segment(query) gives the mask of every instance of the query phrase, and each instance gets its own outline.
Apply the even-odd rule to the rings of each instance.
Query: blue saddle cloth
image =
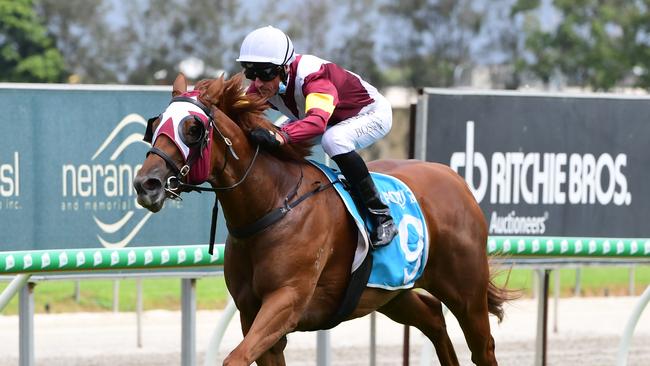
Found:
[[[400,232],[389,245],[370,251],[373,257],[372,269],[367,286],[392,290],[412,287],[415,281],[421,276],[427,260],[428,248],[428,233],[424,216],[414,195],[408,186],[396,178],[384,174],[371,172],[371,175],[384,203],[390,207],[392,217]],[[356,269],[363,260],[369,249],[369,236],[367,230],[371,228],[371,223],[366,220],[366,216],[359,211],[352,197],[343,184],[339,183],[333,185],[358,226],[362,239],[356,252],[352,270]],[[317,162],[310,161],[326,175],[331,182],[335,182],[343,176],[337,171]]]

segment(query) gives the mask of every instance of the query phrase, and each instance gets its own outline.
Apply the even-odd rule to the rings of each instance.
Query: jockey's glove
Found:
[[[255,143],[266,149],[276,149],[281,145],[284,140],[282,135],[268,129],[260,127],[255,127],[250,133],[251,140]]]

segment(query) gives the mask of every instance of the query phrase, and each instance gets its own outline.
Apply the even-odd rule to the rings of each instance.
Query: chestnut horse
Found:
[[[325,328],[342,301],[349,279],[358,236],[357,228],[334,189],[326,189],[312,195],[288,211],[282,219],[247,237],[229,235],[225,243],[224,274],[227,287],[239,311],[244,340],[224,359],[224,365],[285,365],[283,351],[286,345],[286,334],[295,331],[311,331]],[[413,160],[383,160],[369,163],[371,170],[395,176],[408,185],[417,198],[426,219],[430,244],[426,268],[413,289],[387,290],[365,287],[357,306],[346,320],[363,316],[377,310],[397,322],[416,327],[432,341],[441,365],[459,365],[447,332],[440,299],[458,320],[472,354],[472,361],[479,365],[497,365],[488,316],[488,312],[503,318],[502,304],[508,300],[508,292],[492,283],[486,250],[487,226],[482,212],[463,179],[445,165]],[[202,139],[211,145],[210,170],[206,180],[215,189],[231,233],[250,224],[274,209],[285,206],[286,202],[310,192],[328,178],[305,160],[312,145],[299,144],[283,146],[275,151],[262,151],[249,141],[247,133],[256,126],[274,128],[263,114],[267,104],[257,98],[244,95],[242,74],[229,79],[204,80],[196,84],[194,92],[204,113],[187,103],[187,117],[191,108],[200,118],[177,131],[192,143]],[[192,164],[192,151],[187,158],[169,135],[160,134],[153,142],[153,147],[134,181],[139,203],[155,213],[161,209],[166,198],[177,195],[178,183],[170,184],[175,178],[184,179],[181,167]],[[173,83],[172,106],[179,99],[187,101],[187,81],[181,73]],[[159,117],[151,122],[154,130],[162,123]],[[202,137],[208,131],[209,140]]]

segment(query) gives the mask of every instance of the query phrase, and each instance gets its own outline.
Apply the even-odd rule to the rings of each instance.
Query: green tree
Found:
[[[474,62],[489,69],[492,86],[509,89],[515,89],[519,88],[526,76],[524,70],[516,66],[516,60],[523,58],[525,36],[523,31],[525,24],[529,21],[528,17],[521,14],[512,14],[514,0],[492,0],[479,10],[482,18],[482,26],[479,34],[475,39],[474,50],[472,58]]]
[[[214,77],[217,71],[224,68],[223,59],[228,58],[227,66],[234,65],[233,48],[234,41],[226,36],[241,23],[241,17],[236,17],[239,1],[235,0],[153,0],[131,1],[91,0],[40,0],[37,4],[38,13],[42,15],[50,32],[56,36],[57,46],[64,56],[66,68],[79,82],[90,83],[169,84],[173,79],[181,61],[191,58],[202,60],[205,65],[202,77]]]
[[[46,29],[34,10],[33,1],[29,0],[0,0],[0,80],[14,82],[61,82],[64,77],[64,63],[62,55],[54,46],[53,40],[47,33]]]
[[[298,0],[278,0],[273,2],[267,2],[258,16],[253,16],[250,20],[248,31],[267,25],[271,25],[282,30],[291,38],[296,52],[302,54],[312,54],[319,57],[332,60],[333,53],[331,40],[337,29],[337,21],[333,16],[333,11],[340,1]],[[277,9],[292,9],[292,12],[278,12]]]
[[[131,45],[131,53],[128,58],[136,65],[128,69],[128,83],[148,84],[173,80],[178,69],[180,62],[191,57],[202,60],[204,72],[198,77],[214,77],[217,70],[228,69],[234,62],[234,58],[225,65],[222,57],[226,50],[232,49],[230,41],[224,41],[226,33],[232,28],[228,26],[238,7],[238,0],[150,0],[144,3],[140,2],[129,3],[127,24],[129,28],[124,28],[125,42]],[[167,80],[156,80],[153,72],[165,70]]]
[[[470,42],[481,29],[481,14],[475,10],[472,0],[409,0],[411,1],[389,2],[381,8],[382,17],[388,21],[390,29],[389,37],[390,43],[384,53],[390,66],[399,70],[401,75],[395,82],[414,87],[433,86],[454,86],[457,67],[471,67],[472,61]]]
[[[332,29],[332,3],[327,1],[315,0],[302,0],[290,5],[292,9],[295,9],[295,13],[285,15],[285,19],[290,21],[289,26],[284,30],[292,35],[296,42],[303,46],[299,49],[300,53],[313,54],[322,57],[326,57],[330,53],[328,47],[328,34]],[[297,19],[293,19],[287,17],[291,16],[296,16],[293,14],[301,14]]]
[[[53,0],[39,0],[36,7],[37,11],[43,18],[50,33],[56,36],[56,46],[64,57],[66,70],[73,75],[74,82],[89,83],[115,83],[119,81],[120,74],[125,67],[128,45],[120,39],[122,33],[118,29],[118,25],[109,24],[110,19],[121,19],[115,16],[111,18],[112,10],[110,2],[102,0],[73,0],[69,1]]]
[[[596,90],[607,90],[620,85],[635,85],[650,89],[650,76],[648,72],[650,49],[650,1],[604,0],[553,0],[553,7],[558,12],[560,20],[558,25],[551,29],[543,29],[539,23],[530,23],[526,33],[526,48],[531,54],[521,62],[522,66],[547,83],[556,75],[563,77],[570,85],[590,87]],[[513,9],[513,14],[535,12],[541,5],[539,0],[518,0]]]
[[[384,80],[376,54],[377,48],[376,43],[376,39],[378,32],[377,25],[378,13],[372,9],[376,9],[375,0],[347,1],[343,0],[338,8],[346,12],[344,19],[354,19],[354,22],[339,30],[342,34],[338,40],[334,43],[334,49],[332,53],[332,60],[349,70],[358,74],[364,79],[368,81],[376,87],[382,87],[384,84]]]

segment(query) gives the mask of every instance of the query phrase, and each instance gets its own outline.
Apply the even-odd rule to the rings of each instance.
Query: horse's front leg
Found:
[[[286,336],[283,336],[279,341],[257,359],[256,362],[258,366],[286,366],[284,355],[284,348],[286,347],[287,341]]]
[[[254,361],[265,362],[261,357],[274,346],[283,351],[286,341],[281,341],[285,335],[295,329],[310,296],[299,290],[300,286],[284,286],[266,295],[243,340],[224,360],[223,366],[250,366]],[[284,364],[284,357],[271,357],[273,352],[263,359],[283,360],[278,365]]]
[[[284,355],[284,350],[287,344],[287,337],[285,335],[274,345],[266,352],[259,357],[256,361],[258,366],[286,366]],[[242,331],[244,336],[248,333],[254,318],[254,312],[253,315],[246,316],[246,311],[240,311],[240,322],[242,327]]]

